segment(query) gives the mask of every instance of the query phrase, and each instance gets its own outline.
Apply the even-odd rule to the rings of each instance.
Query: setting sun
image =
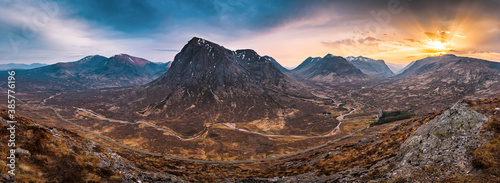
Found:
[[[436,40],[429,39],[424,41],[424,46],[426,47],[426,51],[436,55],[440,55],[445,54],[451,50],[452,49],[448,46],[452,44],[448,42],[444,42]]]

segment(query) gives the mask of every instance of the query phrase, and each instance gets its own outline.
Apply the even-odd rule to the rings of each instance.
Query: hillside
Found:
[[[19,142],[18,156],[19,168],[15,181],[26,182],[45,182],[49,180],[56,182],[104,182],[169,181],[182,182],[186,181],[235,182],[295,182],[312,181],[317,182],[392,181],[403,182],[409,181],[432,182],[455,182],[475,180],[482,182],[497,182],[500,174],[499,169],[500,161],[499,157],[500,147],[498,143],[500,136],[500,98],[460,102],[446,110],[435,112],[426,116],[405,121],[387,130],[379,129],[379,133],[357,140],[355,136],[347,137],[343,140],[317,150],[285,158],[260,162],[234,163],[200,163],[143,154],[118,147],[107,148],[113,144],[100,144],[84,138],[77,134],[66,130],[46,127],[28,119],[18,116]],[[0,169],[1,181],[9,179],[6,175],[6,169]],[[0,132],[5,139],[8,131],[3,128]],[[2,111],[2,118],[6,117],[6,111]],[[0,160],[0,163],[5,164],[5,160]],[[2,156],[6,156],[2,150]]]

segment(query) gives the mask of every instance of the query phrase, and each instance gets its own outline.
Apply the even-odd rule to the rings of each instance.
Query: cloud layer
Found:
[[[362,55],[395,63],[405,63],[434,54],[447,53],[478,57],[493,60],[499,60],[500,46],[500,2],[495,0],[469,1],[446,0],[440,1],[421,0],[417,1],[401,0],[340,1],[314,0],[309,1],[293,0],[277,0],[273,1],[257,0],[215,0],[211,1],[195,0],[182,1],[118,0],[101,1],[97,0],[79,1],[66,0],[14,1],[0,1],[0,40],[0,63],[30,63],[35,62],[50,63],[77,60],[87,55],[99,54],[106,56],[122,53],[126,53],[158,62],[165,62],[173,59],[175,55],[190,38],[197,36],[211,40],[232,49],[250,48],[262,55],[270,55],[286,66],[296,65],[309,56],[323,56],[329,53],[342,56]]]

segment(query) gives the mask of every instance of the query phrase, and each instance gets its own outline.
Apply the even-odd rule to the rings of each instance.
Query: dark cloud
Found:
[[[173,1],[141,0],[88,0],[84,1],[76,1],[67,4],[67,9],[70,10],[70,15],[75,18],[83,18],[103,27],[110,27],[115,30],[127,33],[151,33],[157,31],[167,31],[174,28],[187,28],[192,27],[198,24],[211,27],[219,31],[236,32],[242,29],[255,30],[263,30],[272,28],[281,24],[287,21],[291,21],[298,17],[312,13],[317,4],[324,1],[316,1],[308,2],[297,0],[276,0],[272,1],[258,0],[215,0],[211,1],[199,0]]]
[[[179,1],[167,0],[163,1],[155,0],[45,0],[43,1],[0,1],[0,9],[15,9],[19,13],[15,15],[9,14],[5,11],[0,11],[0,34],[3,38],[0,43],[0,62],[16,61],[17,56],[10,54],[11,44],[6,38],[9,33],[23,34],[23,18],[31,19],[32,13],[41,9],[40,5],[46,2],[56,2],[60,5],[59,12],[52,20],[69,20],[61,22],[76,22],[82,24],[82,32],[91,32],[99,35],[81,34],[90,40],[104,40],[110,44],[109,48],[86,48],[87,50],[108,49],[114,51],[115,45],[110,45],[117,40],[123,41],[123,45],[127,45],[127,40],[133,40],[141,45],[148,45],[156,41],[163,41],[167,42],[152,46],[154,48],[175,48],[184,44],[186,40],[194,36],[203,36],[221,38],[225,40],[240,40],[275,30],[288,23],[298,22],[315,16],[320,13],[325,16],[329,16],[330,20],[311,27],[328,31],[333,29],[346,32],[331,32],[334,34],[353,33],[358,35],[343,38],[335,37],[334,41],[325,41],[321,44],[328,46],[345,45],[354,46],[358,44],[365,45],[376,45],[387,40],[399,39],[408,43],[419,42],[417,38],[404,29],[411,26],[423,28],[417,32],[436,40],[446,40],[453,36],[447,33],[450,29],[453,22],[457,17],[470,17],[480,22],[482,18],[497,19],[496,23],[491,23],[491,28],[500,29],[500,1],[496,0],[352,0],[272,0],[185,0]],[[46,58],[38,53],[49,53],[60,52],[59,47],[53,40],[35,36],[22,45],[22,56]],[[484,41],[484,45],[488,45],[492,49],[499,49],[500,36],[493,36],[489,39]],[[144,48],[159,54],[169,54],[161,52],[175,52],[175,49],[158,49]],[[381,31],[376,34],[365,28],[371,23],[375,23]],[[403,11],[396,13],[390,11],[391,3],[396,2]],[[54,24],[49,24],[44,27],[39,27],[40,31],[48,28]],[[294,35],[301,38],[313,35]],[[131,51],[134,44],[130,44],[127,48]],[[87,51],[80,54],[97,54]],[[75,28],[71,23],[65,26]],[[100,45],[86,44],[91,47]],[[80,51],[75,47],[75,52]],[[23,15],[20,19],[17,15]],[[75,42],[81,39],[75,38]],[[24,9],[19,7],[30,7]],[[338,27],[345,29],[334,29]],[[147,41],[138,40],[142,38]],[[405,40],[401,38],[412,38]],[[284,31],[294,31],[289,29]]]

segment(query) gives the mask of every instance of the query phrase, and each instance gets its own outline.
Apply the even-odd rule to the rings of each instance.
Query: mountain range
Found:
[[[40,67],[48,65],[46,64],[38,63],[26,64],[22,64],[11,63],[7,64],[0,64],[0,71],[11,70],[21,70],[37,68]]]
[[[500,94],[500,63],[467,57],[461,57],[449,54],[441,56],[429,57],[410,63],[404,71],[388,81],[379,83],[372,87],[367,88],[358,93],[362,93],[361,97],[372,104],[376,105],[385,110],[392,110],[403,109],[425,114],[431,111],[441,109],[454,102],[461,99],[472,99],[493,97]]]
[[[336,120],[329,117],[319,115],[327,109],[304,100],[322,100],[311,94],[302,84],[282,73],[268,58],[259,56],[254,50],[247,49],[232,51],[210,41],[195,37],[189,41],[175,57],[168,71],[158,78],[147,84],[133,88],[105,93],[96,96],[84,106],[116,118],[131,120],[136,120],[140,118],[159,121],[158,125],[165,125],[185,135],[192,135],[204,129],[207,124],[220,123],[235,123],[265,120],[261,123],[278,123],[287,124],[282,127],[281,133],[290,133],[294,131],[301,134],[308,121],[314,121],[317,125],[311,130],[326,132],[321,126],[335,124]],[[63,95],[59,100],[64,101],[77,100],[78,96],[68,96],[65,100]],[[83,105],[64,102],[68,105]],[[57,104],[57,99],[52,101]]]
[[[498,182],[500,117],[500,98],[490,98],[500,96],[500,63],[480,59],[450,55],[430,57],[414,61],[396,76],[384,61],[361,57],[342,57],[329,54],[323,57],[309,57],[293,70],[284,69],[273,57],[261,56],[252,49],[230,50],[216,43],[195,36],[185,44],[171,63],[154,63],[141,58],[120,54],[109,58],[97,55],[89,56],[75,62],[61,63],[25,70],[16,70],[19,86],[17,113],[37,120],[14,116],[19,120],[16,153],[20,169],[17,179],[23,182],[49,181],[64,182],[162,182],[216,182],[365,182],[370,181],[409,182],[450,182],[462,180],[479,180],[485,182]],[[9,111],[0,109],[0,126],[8,127]],[[6,182],[9,178],[4,167],[0,173],[0,180]],[[0,132],[7,142],[9,132],[3,128]],[[394,115],[404,114],[416,116],[409,119]],[[391,117],[396,121],[380,121]],[[38,91],[58,91],[39,94]],[[8,145],[0,144],[5,149]]]
[[[351,63],[344,58],[339,56],[335,56],[331,54],[328,54],[322,58],[316,57],[314,58],[310,57],[305,60],[296,68],[292,70],[292,74],[299,78],[316,82],[346,82],[365,79],[368,76]]]
[[[120,54],[108,58],[98,55],[88,56],[74,62],[58,63],[33,69],[17,70],[18,80],[24,84],[20,86],[23,91],[38,90],[55,90],[60,91],[80,89],[88,89],[131,86],[145,84],[162,75],[168,68],[169,63],[154,63],[142,58],[132,56],[125,54]]]

